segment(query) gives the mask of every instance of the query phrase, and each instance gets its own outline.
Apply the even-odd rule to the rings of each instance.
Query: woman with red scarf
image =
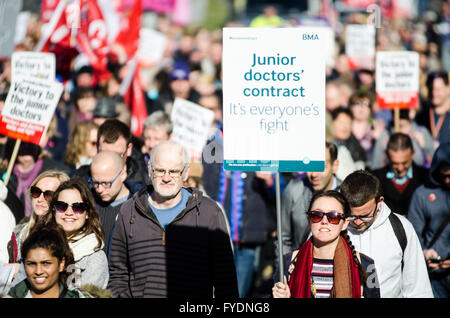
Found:
[[[285,276],[284,283],[278,282],[274,285],[272,292],[274,298],[359,298],[363,297],[372,298],[380,297],[377,277],[373,260],[365,255],[356,252],[347,234],[347,228],[349,221],[345,219],[350,215],[350,209],[346,199],[337,191],[331,190],[316,194],[312,199],[307,213],[312,235],[298,250],[285,255]]]

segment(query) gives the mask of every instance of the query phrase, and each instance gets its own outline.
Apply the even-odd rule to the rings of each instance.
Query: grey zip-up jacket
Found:
[[[160,224],[148,203],[148,195],[154,188],[150,185],[143,188],[130,199],[122,205],[112,239],[110,261],[110,278],[108,287],[116,297],[184,297],[195,298],[204,297],[209,298],[238,297],[237,279],[231,243],[223,213],[214,201],[203,196],[202,192],[194,188],[186,189],[192,194],[189,198],[185,209],[164,229]]]

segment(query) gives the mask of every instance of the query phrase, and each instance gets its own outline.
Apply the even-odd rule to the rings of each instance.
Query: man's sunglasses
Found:
[[[54,191],[50,191],[50,190],[43,191],[39,188],[35,186],[31,186],[30,191],[32,197],[36,199],[40,197],[43,192],[44,198],[47,201],[51,201],[51,200],[53,197]]]
[[[81,202],[76,202],[71,205],[65,202],[61,201],[55,201],[54,205],[56,212],[63,213],[65,213],[69,206],[71,206],[72,210],[75,214],[82,214],[87,211],[89,207],[87,203]]]
[[[363,216],[359,216],[351,215],[347,217],[347,221],[348,220],[351,222],[353,222],[357,220],[358,219],[365,223],[371,222],[374,218],[378,211],[378,203],[376,203],[375,207],[373,211],[373,212]],[[369,215],[372,214],[372,216],[366,216]]]
[[[327,213],[319,211],[308,211],[307,214],[309,218],[313,223],[317,223],[321,222],[324,216],[326,216],[329,223],[336,225],[339,224],[341,219],[345,219],[344,215],[340,213],[336,212],[327,212]]]

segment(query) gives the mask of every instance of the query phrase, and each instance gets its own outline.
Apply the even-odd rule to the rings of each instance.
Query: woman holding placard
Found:
[[[278,282],[273,286],[272,293],[274,298],[359,298],[363,297],[374,298],[379,297],[379,288],[370,282],[377,282],[375,269],[373,260],[366,256],[355,251],[346,231],[349,221],[345,219],[350,215],[350,208],[342,194],[334,190],[330,190],[313,195],[307,214],[313,236],[297,250],[285,255],[284,283]]]

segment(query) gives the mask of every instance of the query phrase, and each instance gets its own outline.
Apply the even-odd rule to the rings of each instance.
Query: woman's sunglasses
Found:
[[[54,191],[50,191],[50,190],[43,191],[39,188],[35,186],[31,186],[30,191],[32,197],[36,199],[40,197],[43,192],[44,196],[44,199],[47,201],[51,201],[51,200],[53,197]]]
[[[340,213],[336,212],[326,212],[328,213],[317,211],[310,211],[306,213],[308,214],[310,220],[314,223],[318,223],[322,221],[323,217],[326,216],[329,223],[336,225],[339,224],[341,219],[345,219],[344,215]]]
[[[65,213],[69,206],[71,206],[72,210],[75,214],[82,214],[87,211],[89,207],[88,204],[87,204],[83,202],[76,202],[71,205],[68,204],[68,203],[61,201],[56,201],[54,204],[55,210],[60,213]]]

